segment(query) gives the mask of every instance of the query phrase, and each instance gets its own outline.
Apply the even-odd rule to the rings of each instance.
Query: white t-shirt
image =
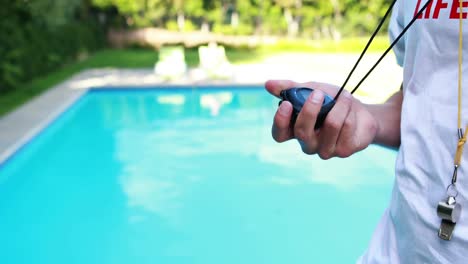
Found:
[[[441,240],[437,235],[441,220],[436,213],[438,202],[446,198],[446,187],[450,183],[453,171],[454,156],[458,141],[457,130],[458,48],[459,29],[458,10],[459,2],[455,0],[435,0],[421,18],[417,20],[394,49],[399,64],[404,67],[404,98],[401,118],[401,145],[396,164],[396,177],[390,204],[377,227],[365,253],[357,262],[362,263],[468,263],[468,145],[465,151],[458,174],[458,185],[459,195],[456,201],[461,204],[464,210],[456,227],[451,241]],[[399,0],[394,7],[390,25],[390,34],[392,41],[410,21],[427,0]],[[466,38],[463,51],[465,55],[463,67],[465,78],[463,82],[464,91],[463,100],[463,128],[468,124],[468,77],[466,73],[468,68],[468,38]],[[468,25],[464,19],[464,37],[468,36]]]

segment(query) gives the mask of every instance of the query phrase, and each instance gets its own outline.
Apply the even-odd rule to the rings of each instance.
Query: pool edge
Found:
[[[56,85],[9,113],[0,117],[0,167],[4,164],[24,147],[49,125],[55,120],[84,95],[90,91],[116,89],[114,90],[129,89],[143,89],[176,88],[191,86],[193,88],[203,88],[208,86],[213,88],[231,85],[241,88],[241,89],[264,84],[241,82],[234,80],[204,81],[194,81],[188,82],[185,80],[170,82],[156,80],[144,81],[154,73],[149,69],[137,69],[133,70],[121,69],[108,69],[95,69],[85,70]]]
[[[8,126],[10,128],[7,128],[17,133],[9,132],[10,136],[7,136],[6,143],[3,143],[0,147],[0,167],[6,163],[11,158],[30,142],[48,126],[88,92],[88,89],[83,89],[69,94],[69,97],[64,99],[60,102],[50,102],[47,99],[45,94],[41,95],[12,112],[1,118],[0,119],[0,127],[4,127]],[[50,107],[41,113],[32,112],[29,110],[37,108],[38,105],[42,105],[46,103],[50,103]],[[32,120],[27,120],[23,119],[25,112],[29,112],[33,116]],[[50,90],[61,89],[60,87],[54,87]],[[11,120],[20,120],[22,121],[12,123]],[[0,133],[0,138],[2,137],[2,133]]]

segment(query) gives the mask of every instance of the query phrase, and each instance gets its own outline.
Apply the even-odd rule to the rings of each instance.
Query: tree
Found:
[[[114,7],[118,10],[120,14],[124,16],[128,25],[140,27],[141,26],[149,26],[154,23],[160,22],[160,20],[166,15],[167,7],[169,3],[169,0],[92,0],[92,2],[96,7],[103,8]]]
[[[252,0],[85,0],[91,1],[93,5],[99,8],[105,8],[111,6],[115,7],[126,20],[128,25],[138,27],[157,25],[176,30],[186,30],[194,27],[193,25],[207,29],[211,24],[215,31],[231,34],[276,34],[294,36],[301,34],[305,36],[332,38],[338,39],[343,35],[348,35],[370,34],[389,5],[385,0]],[[42,3],[58,1],[62,3],[67,0],[35,0]],[[73,6],[81,0],[70,0]]]
[[[298,13],[302,6],[302,0],[276,0],[276,2],[283,10],[284,18],[288,26],[287,27],[288,36],[296,36],[299,32],[300,17],[299,17]]]
[[[43,23],[49,27],[54,27],[66,24],[66,23],[74,20],[77,12],[81,6],[83,0],[38,0],[36,1],[28,1],[29,12],[31,13],[33,19],[37,22]]]
[[[63,64],[74,60],[77,56],[101,47],[103,43],[102,33],[99,29],[99,25],[94,23],[93,18],[85,19],[89,2],[84,0],[11,0],[3,2],[0,12],[0,92],[19,87],[26,81],[55,69]]]
[[[188,16],[192,19],[198,19],[202,17],[204,13],[203,4],[203,0],[170,0],[171,8],[171,12],[172,16],[177,16],[177,24],[179,31],[184,31],[185,27],[185,17]]]

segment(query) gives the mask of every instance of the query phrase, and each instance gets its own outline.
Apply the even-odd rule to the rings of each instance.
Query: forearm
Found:
[[[366,105],[368,109],[377,121],[377,133],[373,143],[377,144],[396,148],[400,146],[400,133],[401,111],[402,104],[403,98],[403,94],[401,90],[390,97],[384,104],[374,105]]]

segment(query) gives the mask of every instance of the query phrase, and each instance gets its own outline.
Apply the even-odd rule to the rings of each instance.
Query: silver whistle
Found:
[[[451,240],[452,236],[456,223],[460,218],[462,209],[460,204],[456,203],[455,197],[450,196],[445,200],[439,202],[437,209],[437,214],[442,220],[438,235],[442,239],[447,240]]]

